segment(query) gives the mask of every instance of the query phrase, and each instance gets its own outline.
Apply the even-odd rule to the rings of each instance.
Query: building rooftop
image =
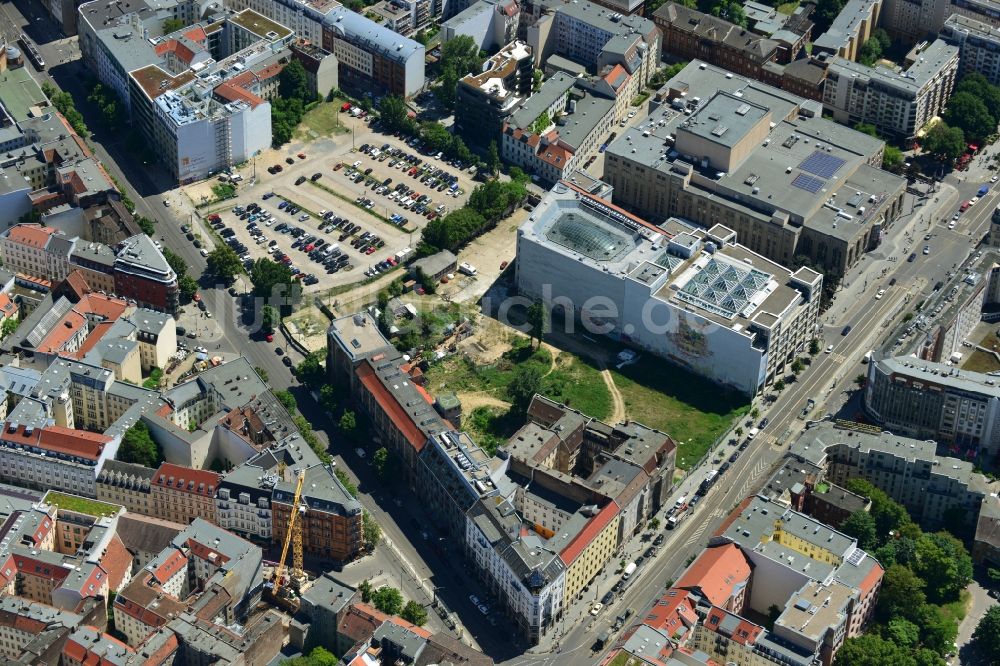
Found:
[[[938,455],[936,442],[929,440],[919,440],[895,435],[888,431],[876,432],[866,428],[843,427],[838,423],[824,422],[810,426],[790,447],[788,453],[822,468],[828,460],[830,447],[840,445],[860,450],[870,454],[882,453],[901,458],[911,464],[925,464],[930,466],[930,474],[950,478],[974,492],[985,493],[988,486],[984,476],[976,472],[972,462],[952,457]]]
[[[898,95],[913,98],[925,87],[930,84],[948,62],[958,58],[958,47],[937,38],[922,51],[913,63],[905,70],[896,71],[883,65],[869,67],[858,62],[839,57],[829,59],[829,71],[845,78],[856,78],[876,83],[884,90],[894,91]],[[852,2],[871,2],[874,0],[852,0]]]
[[[781,635],[801,636],[813,642],[817,648],[831,629],[843,625],[847,618],[854,594],[854,590],[836,581],[826,585],[819,581],[810,580],[790,598],[774,624],[774,633]]]
[[[350,494],[333,472],[332,468],[322,463],[306,469],[301,501],[307,506],[309,511],[331,513],[343,516],[354,516],[360,514],[362,510],[360,502]],[[275,484],[272,497],[274,503],[292,504],[295,493],[296,483],[295,479],[285,480],[279,479]]]
[[[653,15],[654,19],[663,23],[669,23],[673,29],[682,31],[702,40],[706,40],[711,43],[720,43],[731,49],[741,52],[752,62],[768,62],[774,59],[779,43],[775,40],[764,38],[754,32],[738,26],[723,19],[674,2],[668,2],[656,10]],[[748,10],[748,19],[752,10]]]
[[[264,39],[271,41],[281,40],[292,34],[292,30],[283,25],[273,21],[249,8],[228,17],[228,21],[245,29]]]
[[[782,29],[789,20],[789,15],[777,11],[774,7],[751,0],[746,0],[743,4],[743,9],[749,24],[753,26],[753,31],[765,35],[770,35]]]
[[[330,29],[346,40],[377,53],[381,56],[399,63],[406,63],[411,57],[416,57],[423,61],[425,49],[423,45],[374,22],[364,16],[345,7],[338,7],[326,15],[323,21],[324,29]]]
[[[486,93],[492,98],[498,100],[508,100],[512,103],[518,99],[512,90],[506,88],[505,79],[513,74],[519,66],[520,62],[531,56],[531,49],[526,43],[517,40],[505,46],[495,55],[489,58],[484,62],[482,72],[478,74],[469,74],[462,79],[463,84],[479,89]]]
[[[820,50],[827,50],[835,52],[842,48],[847,47],[850,42],[858,37],[861,23],[869,18],[873,24],[881,7],[879,0],[848,0],[833,21],[827,31],[814,40],[814,48]],[[861,44],[856,44],[860,50]]]
[[[551,77],[544,81],[540,89],[529,97],[509,118],[507,122],[510,127],[518,129],[528,129],[540,115],[556,102],[561,97],[567,94],[575,86],[575,78],[563,72],[557,72]]]
[[[33,107],[48,107],[48,101],[37,82],[32,77],[30,72],[31,66],[26,66],[14,69],[8,69],[0,75],[0,103],[15,122],[19,123],[34,116]]]
[[[351,358],[353,362],[382,353],[392,352],[394,349],[387,339],[381,334],[375,321],[367,312],[361,312],[356,314],[342,317],[333,321],[328,330],[328,339],[337,344],[345,355]]]
[[[817,116],[813,107],[794,95],[695,60],[664,86],[675,101],[657,108],[642,124],[624,130],[606,151],[620,159],[638,162],[665,173],[695,173],[692,183],[724,199],[727,207],[736,207],[749,216],[769,224],[775,212],[787,214],[789,224],[819,229],[825,234],[853,239],[859,225],[867,222],[889,196],[904,187],[903,179],[870,166],[867,161],[882,151],[883,142]],[[723,149],[709,157],[701,151],[708,138]],[[691,117],[700,119],[695,128],[704,138],[689,131]],[[711,110],[716,106],[725,107],[726,117]],[[762,117],[760,107],[770,111],[770,118]],[[757,125],[746,121],[745,117],[757,118]]]

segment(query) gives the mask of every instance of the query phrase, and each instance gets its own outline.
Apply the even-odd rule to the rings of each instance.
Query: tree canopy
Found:
[[[990,113],[982,99],[970,92],[965,91],[954,94],[950,99],[943,119],[951,126],[960,128],[968,139],[974,141],[980,141],[994,132],[996,128],[997,121]]]
[[[973,635],[974,639],[981,654],[987,655],[993,665],[1000,664],[1000,605],[992,605],[981,619]]]
[[[229,285],[242,270],[242,263],[234,250],[225,244],[220,244],[213,250],[209,254],[207,258],[208,269],[219,279]]]
[[[125,432],[116,459],[125,462],[138,464],[155,469],[163,460],[162,448],[153,440],[146,424],[140,420]]]
[[[401,593],[398,589],[384,585],[374,592],[372,596],[372,603],[378,610],[389,615],[399,615],[403,608],[403,598]]]
[[[952,163],[966,150],[965,132],[959,127],[951,127],[948,123],[941,121],[932,126],[925,134],[921,142],[922,147],[924,151],[944,161]]]

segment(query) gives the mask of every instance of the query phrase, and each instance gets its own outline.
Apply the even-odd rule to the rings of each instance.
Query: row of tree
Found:
[[[43,92],[49,99],[54,107],[65,117],[67,121],[76,133],[83,138],[88,138],[90,133],[84,121],[82,114],[76,109],[74,101],[72,97],[69,93],[60,91],[47,81],[42,83],[41,87]]]
[[[427,613],[425,608],[417,602],[412,600],[404,602],[402,594],[398,589],[388,586],[376,588],[367,579],[359,584],[358,589],[362,596],[362,602],[370,603],[378,610],[389,615],[399,616],[417,626],[421,626],[427,622]]]
[[[870,511],[856,511],[840,527],[841,531],[856,538],[860,547],[870,552],[886,568],[876,610],[876,622],[865,636],[848,639],[837,654],[836,666],[862,666],[892,664],[903,666],[942,664],[942,657],[952,650],[958,627],[956,621],[944,606],[960,600],[963,589],[972,581],[973,568],[971,557],[961,541],[949,532],[925,533],[911,519],[905,508],[863,479],[852,479],[845,484],[848,489],[871,500]],[[946,524],[958,526],[964,522],[960,511],[945,519]]]
[[[178,255],[168,248],[164,247],[162,252],[169,265],[177,275],[179,290],[181,297],[185,302],[190,301],[194,295],[198,290],[198,282],[191,276],[187,272],[187,263]]]
[[[422,233],[418,253],[425,256],[444,249],[454,252],[510,214],[527,199],[527,176],[517,168],[511,168],[512,178],[509,182],[494,178],[475,188],[465,206],[429,222]]]
[[[441,152],[450,159],[457,159],[463,162],[475,161],[475,157],[460,137],[451,133],[441,123],[430,121],[417,123],[410,115],[404,100],[397,96],[384,96],[379,104],[379,115],[382,126],[385,130],[419,138],[424,145],[436,152]]]

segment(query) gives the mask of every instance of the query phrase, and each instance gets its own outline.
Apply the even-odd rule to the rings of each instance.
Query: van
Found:
[[[863,365],[864,364],[868,364],[871,360],[873,355],[873,350],[869,350],[864,356],[862,360]]]
[[[637,566],[636,562],[630,562],[625,568],[623,572],[622,579],[627,581],[636,570]]]
[[[339,248],[337,244],[331,244],[326,247],[323,251],[323,256],[330,256],[334,251]]]
[[[747,439],[748,441],[752,441],[756,436],[759,432],[758,428],[755,427],[750,429],[747,435]]]

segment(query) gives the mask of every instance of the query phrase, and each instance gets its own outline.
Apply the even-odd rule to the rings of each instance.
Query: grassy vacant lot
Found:
[[[120,507],[119,505],[98,501],[73,495],[51,491],[43,498],[48,503],[63,509],[93,516],[98,516],[115,513]]]
[[[685,469],[697,462],[719,435],[725,432],[736,416],[744,414],[749,410],[748,400],[742,395],[725,391],[717,385],[658,359],[646,355],[637,363],[612,372],[612,377],[622,395],[629,418],[667,433],[679,443],[677,466]]]
[[[340,110],[344,100],[333,99],[333,101],[320,103],[306,113],[303,118],[295,133],[295,138],[299,140],[310,140],[316,138],[346,133],[350,131],[344,123]]]
[[[974,350],[962,365],[962,369],[976,372],[985,373],[1000,370],[1000,365],[994,356],[979,350]]]
[[[793,14],[800,4],[798,0],[793,1],[780,4],[776,8],[778,12],[789,15]]]
[[[512,349],[503,355],[496,364],[477,368],[472,362],[463,357],[450,357],[431,366],[427,374],[429,390],[433,394],[443,391],[452,391],[456,393],[482,393],[500,400],[508,401],[507,387],[513,378],[516,367],[535,366],[543,376],[540,392],[550,398],[569,405],[590,416],[600,419],[607,418],[611,411],[612,400],[597,368],[580,358],[562,351],[554,361],[551,353],[545,348],[533,349],[527,340],[519,338]]]
[[[679,444],[678,467],[688,468],[698,461],[715,439],[727,429],[735,417],[747,413],[749,406],[744,396],[724,391],[716,385],[645,354],[640,362],[610,373],[622,396],[628,418],[670,434]],[[526,340],[519,339],[511,350],[492,366],[477,367],[464,357],[453,356],[432,365],[427,372],[428,387],[432,395],[447,390],[460,394],[477,394],[508,402],[507,388],[517,366],[535,365],[543,376],[541,393],[552,399],[569,405],[590,416],[603,420],[609,418],[613,410],[612,398],[597,368],[587,360],[561,350],[555,359],[546,348],[532,349]],[[523,424],[500,405],[480,405],[469,410],[463,419],[463,426],[481,446],[492,453]]]
[[[507,390],[517,367],[535,367],[543,377],[540,392],[551,399],[567,404],[594,418],[607,419],[612,410],[612,398],[597,368],[585,360],[565,352],[560,352],[556,359],[547,348],[534,349],[528,340],[519,338],[511,349],[492,365],[478,367],[465,357],[453,356],[432,365],[427,372],[428,388],[432,394],[449,390],[458,394],[476,394],[499,401],[510,402]],[[523,424],[523,419],[508,412],[507,408],[497,405],[480,405],[467,413],[463,420],[463,426],[482,447],[492,453]]]

